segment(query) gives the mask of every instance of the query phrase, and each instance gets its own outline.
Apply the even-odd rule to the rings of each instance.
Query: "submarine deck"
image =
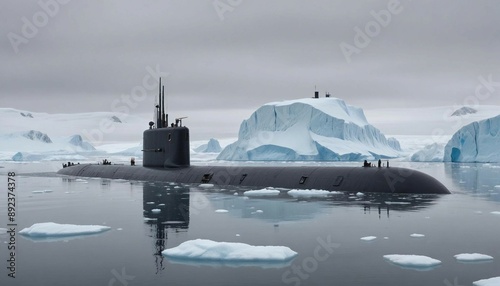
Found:
[[[444,194],[451,193],[445,186],[433,177],[418,171],[404,168],[392,167],[341,167],[309,166],[192,166],[180,168],[153,168],[138,166],[81,164],[61,169],[57,173],[72,176],[95,177],[118,179],[152,181],[163,181],[181,183],[207,183],[224,186],[269,187],[274,187],[294,189],[319,189],[331,191],[360,192],[391,193]]]

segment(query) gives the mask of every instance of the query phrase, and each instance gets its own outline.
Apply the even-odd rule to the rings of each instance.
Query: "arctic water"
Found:
[[[180,185],[171,183],[64,177],[54,174],[60,163],[1,163],[0,230],[0,285],[300,285],[472,285],[474,281],[500,276],[500,164],[417,163],[397,162],[392,164],[418,170],[434,176],[452,191],[452,195],[416,195],[344,193],[318,197],[292,197],[284,189],[276,196],[244,196],[245,188],[221,188],[209,185]],[[292,260],[279,263],[198,260],[194,259],[174,260],[162,255],[162,251],[199,238],[222,242],[242,242],[250,245],[287,246],[298,254]],[[8,260],[10,256],[7,220],[7,172],[16,172],[16,232],[37,223],[50,222],[65,224],[109,226],[110,230],[99,234],[37,239],[17,234],[15,238],[15,278],[9,277]],[[418,267],[394,264],[383,257],[390,254],[423,255],[442,261],[433,267]],[[461,253],[478,253],[494,256],[493,260],[464,263],[453,257]]]

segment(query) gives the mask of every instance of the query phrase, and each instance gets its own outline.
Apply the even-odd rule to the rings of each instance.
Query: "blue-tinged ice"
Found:
[[[419,255],[408,255],[392,254],[382,256],[387,260],[394,264],[404,268],[419,270],[430,270],[437,266],[441,264],[441,261],[427,256]]]
[[[94,234],[104,232],[110,229],[110,227],[98,225],[83,225],[63,224],[59,224],[51,222],[47,222],[45,223],[37,223],[32,225],[31,227],[22,229],[19,234],[30,237],[40,237],[38,238],[51,237],[72,236]]]
[[[498,146],[500,142],[500,115],[485,120],[474,122],[463,127],[455,133],[445,147],[444,156],[444,162],[500,162],[500,150]]]
[[[195,152],[204,153],[219,153],[223,150],[222,149],[218,140],[211,138],[208,142],[208,143],[202,145],[194,149]]]
[[[458,261],[465,262],[475,262],[490,261],[494,259],[492,256],[478,253],[462,253],[454,256]]]
[[[358,160],[399,157],[401,149],[398,142],[395,138],[388,139],[376,128],[368,123],[362,109],[346,104],[343,100],[334,98],[304,99],[270,103],[261,107],[251,115],[249,119],[242,121],[237,141],[223,149],[217,158],[223,160],[315,160],[354,161]]]
[[[476,286],[496,286],[500,285],[500,276],[496,277],[494,277],[487,279],[483,279],[476,281],[473,282],[473,285]]]
[[[163,251],[162,254],[170,259],[171,261],[190,264],[202,264],[221,265],[238,267],[239,266],[251,266],[274,267],[284,267],[297,256],[296,252],[285,246],[255,246],[243,243],[229,242],[220,242],[204,239],[197,239],[184,242],[178,246]]]

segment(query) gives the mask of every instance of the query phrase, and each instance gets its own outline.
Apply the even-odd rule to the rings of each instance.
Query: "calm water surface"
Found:
[[[343,194],[322,198],[296,199],[283,192],[277,197],[246,198],[243,193],[246,189],[225,189],[164,183],[61,177],[51,173],[37,173],[52,169],[39,165],[35,173],[32,166],[17,164],[1,164],[0,228],[7,228],[7,172],[15,170],[17,187],[17,231],[36,223],[51,222],[87,225],[96,224],[110,226],[111,230],[97,235],[41,240],[34,240],[20,235],[16,236],[16,278],[8,277],[8,235],[0,232],[0,285],[286,285],[470,285],[476,280],[500,276],[500,215],[493,213],[500,211],[500,167],[493,164],[415,164],[408,166],[435,176],[453,191],[453,195],[407,195]],[[185,241],[198,238],[232,242],[242,242],[253,245],[284,245],[297,252],[298,256],[288,263],[274,264],[257,263],[247,264],[200,263],[195,261],[172,261],[160,254],[162,250],[176,246]],[[428,269],[403,268],[390,263],[382,257],[387,254],[414,254],[430,256],[443,262],[440,266]],[[457,253],[485,253],[496,258],[492,261],[484,263],[459,263],[454,257]],[[366,236],[377,236],[375,240],[368,242],[359,239]],[[410,237],[414,233],[425,234],[420,238]],[[226,209],[228,213],[217,213],[216,209]],[[161,209],[161,213],[152,213],[155,208]]]

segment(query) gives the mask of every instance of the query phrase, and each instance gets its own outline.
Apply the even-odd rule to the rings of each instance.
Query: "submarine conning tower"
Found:
[[[155,111],[156,115],[156,123],[152,121],[149,124],[149,129],[143,132],[143,167],[168,168],[175,168],[188,167],[190,164],[190,149],[189,128],[182,126],[182,119],[187,117],[176,118],[174,123],[168,124],[168,115],[165,111],[164,86],[161,85],[161,77],[159,83],[159,103],[156,107]]]

